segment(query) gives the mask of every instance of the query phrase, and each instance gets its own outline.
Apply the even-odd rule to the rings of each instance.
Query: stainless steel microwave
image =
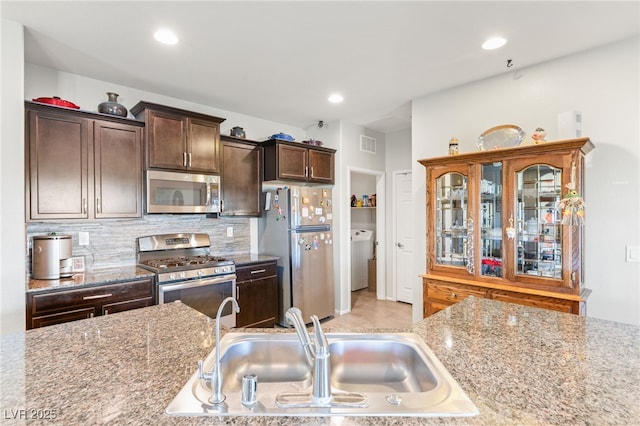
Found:
[[[220,209],[220,177],[216,175],[199,174],[149,170],[146,173],[146,213],[218,213]]]

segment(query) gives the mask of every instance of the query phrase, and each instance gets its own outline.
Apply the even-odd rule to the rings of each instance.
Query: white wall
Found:
[[[24,99],[57,96],[77,104],[82,110],[97,111],[98,104],[107,100],[106,92],[115,92],[119,94],[118,102],[130,110],[138,101],[145,101],[162,104],[219,117],[227,119],[221,124],[221,134],[228,135],[231,128],[237,126],[244,127],[247,139],[262,140],[268,139],[272,134],[281,132],[289,134],[301,142],[306,136],[304,129],[241,114],[216,107],[203,105],[179,99],[140,90],[110,82],[101,81],[32,64],[26,63],[25,71]]]
[[[582,134],[591,138],[596,148],[586,157],[586,188],[584,194],[586,205],[585,285],[594,291],[587,303],[587,316],[640,325],[640,263],[625,263],[625,245],[640,245],[640,182],[639,37],[620,42],[431,95],[413,101],[412,124],[413,191],[417,215],[415,225],[416,235],[425,235],[425,168],[414,162],[421,158],[446,155],[449,138],[453,135],[460,139],[460,152],[476,151],[477,136],[488,128],[505,123],[517,124],[529,134],[537,127],[547,128],[547,140],[554,140],[558,134],[557,118],[559,113],[571,110],[581,111],[583,117]],[[425,240],[416,246],[415,274],[425,272]],[[416,296],[414,320],[422,314],[422,299]],[[416,280],[416,289],[421,289],[420,281]]]
[[[385,153],[386,161],[385,166],[387,179],[386,180],[386,191],[387,197],[386,208],[389,213],[386,217],[387,244],[385,250],[387,265],[393,265],[394,253],[396,249],[393,231],[394,222],[395,218],[393,214],[394,209],[393,202],[393,193],[394,189],[393,172],[400,170],[408,170],[412,168],[412,146],[411,129],[399,130],[401,131],[390,132],[386,134]],[[394,282],[394,270],[391,266],[386,269],[387,299],[396,294],[395,289],[390,288]],[[413,268],[413,265],[397,265],[398,268]],[[413,298],[421,300],[422,291],[421,286],[418,292],[419,296]],[[422,320],[421,315],[413,321]],[[413,141],[419,145],[420,141]]]
[[[1,27],[1,72],[0,93],[1,105],[0,118],[2,122],[0,146],[0,335],[23,330],[25,326],[25,265],[24,261],[25,251],[24,201],[24,152],[23,65],[24,61],[23,36],[23,28],[21,24],[2,19],[0,23]]]

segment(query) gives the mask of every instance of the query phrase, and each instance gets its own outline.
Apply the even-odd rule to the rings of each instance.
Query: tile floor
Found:
[[[322,322],[323,329],[339,329],[346,328],[350,329],[367,328],[409,328],[412,323],[412,305],[407,303],[382,300],[377,300],[374,292],[363,289],[351,293],[351,299],[352,309],[350,313],[335,316]]]

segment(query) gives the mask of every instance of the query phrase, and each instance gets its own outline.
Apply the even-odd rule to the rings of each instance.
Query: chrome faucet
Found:
[[[227,398],[222,392],[222,378],[220,364],[220,354],[219,350],[220,334],[220,317],[225,305],[229,302],[233,303],[236,313],[240,312],[239,305],[234,297],[226,297],[219,306],[216,317],[215,352],[215,364],[211,373],[203,373],[203,361],[198,361],[198,378],[202,380],[210,380],[212,391],[212,395],[209,400],[209,403],[214,404],[220,404]]]
[[[315,315],[311,316],[315,332],[315,344],[312,343],[302,318],[301,311],[297,308],[293,307],[287,310],[285,316],[289,323],[294,326],[299,339],[303,347],[309,366],[313,365],[313,386],[312,403],[315,405],[325,406],[330,405],[332,401],[332,397],[330,385],[330,355],[329,346],[325,335],[320,325],[319,318]]]

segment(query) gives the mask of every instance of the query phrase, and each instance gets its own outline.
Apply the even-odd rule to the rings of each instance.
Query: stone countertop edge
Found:
[[[256,263],[262,263],[276,261],[280,258],[276,256],[250,253],[249,254],[233,255],[225,256],[234,262],[238,266],[244,266]]]
[[[152,272],[134,265],[125,265],[117,267],[99,269],[77,273],[68,279],[50,280],[42,280],[31,278],[27,278],[26,292],[30,293],[63,290],[68,290],[110,284],[130,280],[153,277],[156,275]]]
[[[40,416],[39,424],[83,424],[166,425],[221,424],[250,425],[413,425],[436,424],[454,425],[535,424],[640,424],[640,327],[471,297],[416,324],[409,330],[422,338],[480,410],[480,415],[473,417],[174,417],[165,414],[165,408],[196,370],[197,362],[213,350],[215,321],[179,302],[160,305],[12,334],[0,337],[0,412],[3,424],[23,424],[28,416]],[[236,331],[279,333],[293,331],[280,329],[248,329]],[[363,329],[359,332],[381,332],[377,329]],[[350,331],[328,328],[324,331]]]
[[[155,273],[135,265],[124,265],[122,266],[100,269],[78,273],[67,279],[49,280],[43,280],[31,278],[27,278],[26,292],[31,293],[51,291],[66,290],[110,284],[128,280],[132,280],[149,277],[154,277]],[[268,255],[250,254],[242,254],[225,256],[235,262],[236,266],[245,266],[250,264],[277,261],[278,257]]]

